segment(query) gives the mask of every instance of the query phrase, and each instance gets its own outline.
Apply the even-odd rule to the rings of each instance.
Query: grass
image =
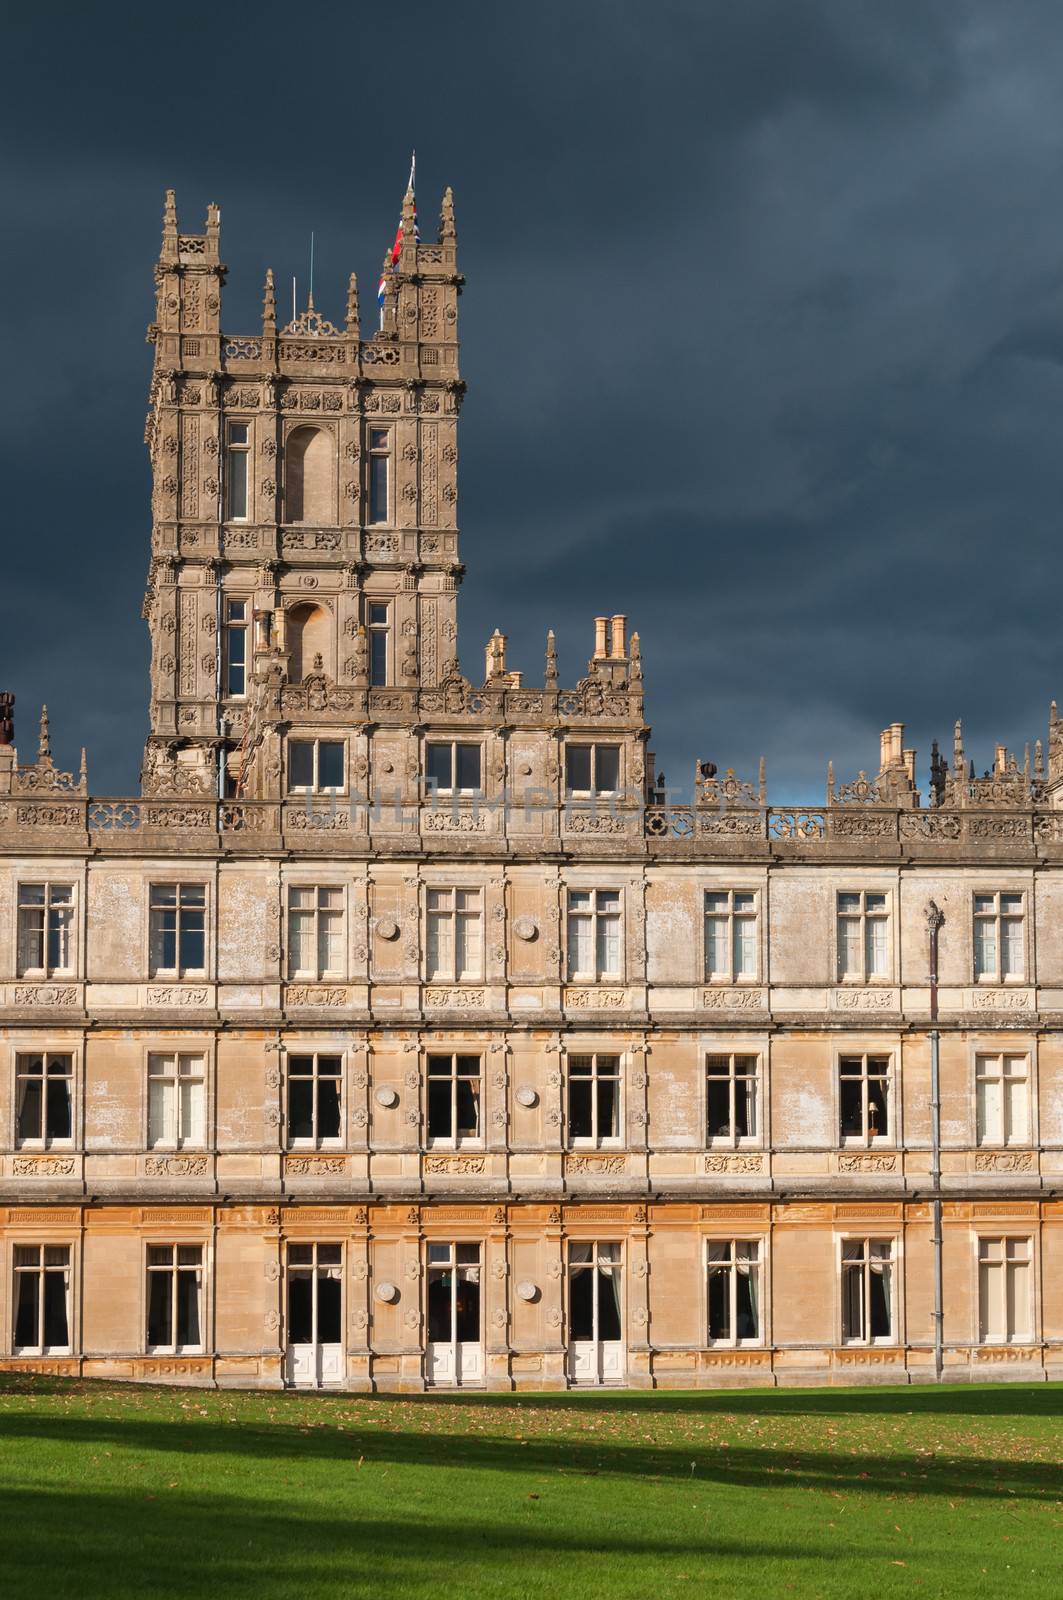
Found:
[[[0,1378],[0,1562],[5,1600],[97,1600],[214,1594],[221,1600],[438,1599],[442,1597],[659,1600],[681,1597],[995,1597],[1012,1592],[1029,1600],[1061,1594],[1063,1385],[946,1388],[399,1398],[165,1390],[6,1375]]]

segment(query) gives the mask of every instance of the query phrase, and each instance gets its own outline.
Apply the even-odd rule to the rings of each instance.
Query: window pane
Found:
[[[40,1276],[36,1271],[15,1273],[15,1318],[14,1343],[17,1348],[37,1347],[40,1336]]]
[[[302,1079],[289,1082],[288,1109],[288,1135],[290,1139],[304,1139],[313,1137],[313,1081]]]
[[[293,1344],[310,1344],[313,1339],[313,1282],[309,1272],[290,1272],[288,1282],[288,1341]],[[288,1262],[291,1266],[291,1255]]]
[[[66,1274],[61,1271],[45,1272],[44,1295],[44,1345],[53,1348],[66,1348],[69,1344]]]
[[[735,1277],[736,1321],[736,1337],[741,1340],[746,1339],[755,1339],[759,1337],[758,1305],[758,1275],[756,1266],[736,1270]]]
[[[230,444],[247,444],[248,440],[248,425],[233,422],[229,424],[228,431],[228,436]]]
[[[710,1138],[729,1136],[732,1132],[730,1110],[730,1086],[728,1078],[710,1077],[707,1086],[707,1100],[708,1134]]]
[[[478,1132],[479,1081],[461,1077],[456,1084],[457,1114],[457,1131],[459,1136],[474,1137]]]
[[[289,786],[310,789],[313,785],[313,745],[307,741],[290,741],[288,749],[289,761]]]
[[[449,1138],[453,1136],[451,1093],[451,1082],[449,1078],[430,1080],[428,1088],[428,1133],[430,1138]]]
[[[46,1125],[46,1136],[51,1139],[63,1140],[71,1138],[71,1110],[70,1079],[50,1074],[47,1086]]]
[[[374,429],[370,431],[370,449],[374,451],[381,450],[387,450],[389,446],[389,430],[385,429]]]
[[[592,1082],[587,1078],[570,1079],[569,1090],[569,1133],[571,1138],[590,1138],[593,1132],[592,1109]]]
[[[328,1344],[340,1343],[342,1336],[342,1317],[341,1313],[342,1293],[342,1285],[338,1271],[334,1271],[326,1275],[319,1272],[317,1282],[318,1306],[318,1342]]]
[[[228,478],[229,492],[228,515],[231,519],[245,519],[247,515],[248,496],[247,489],[248,453],[243,450],[230,450],[228,454]]]
[[[975,972],[978,977],[996,977],[996,923],[989,918],[975,922]]]
[[[1010,918],[1002,921],[1001,960],[1001,976],[1022,976],[1024,966],[1023,955],[1022,922],[1018,919]]]
[[[387,684],[388,639],[386,630],[372,630],[369,635],[369,680],[371,686],[382,686]]]
[[[726,917],[708,916],[706,920],[706,967],[708,975],[727,975],[727,933],[728,925]]]
[[[19,1140],[30,1140],[43,1138],[43,1095],[42,1066],[38,1063],[20,1063],[20,1077],[18,1085],[18,1098],[17,1123]]]
[[[178,1297],[177,1342],[181,1345],[198,1345],[200,1341],[199,1297],[198,1270],[180,1270],[177,1275],[178,1281]]]
[[[481,751],[478,745],[459,744],[456,748],[456,766],[457,786],[461,789],[479,789],[481,782]]]
[[[843,1079],[840,1088],[841,1133],[843,1137],[862,1135],[864,1131],[863,1121],[861,1085],[859,1081]]]
[[[450,789],[452,785],[452,748],[450,744],[429,743],[427,747],[426,756],[426,778],[440,789]]]
[[[886,976],[886,927],[885,918],[876,918],[867,919],[865,934],[866,964],[866,976],[871,977]]]
[[[733,942],[734,972],[736,976],[753,976],[755,972],[755,922],[750,918],[735,917],[733,928]]]
[[[170,1271],[159,1270],[148,1273],[148,1344],[154,1346],[168,1346],[172,1343],[173,1276]]]
[[[596,771],[595,776],[595,787],[598,793],[615,792],[619,786],[619,746],[595,746]]]
[[[571,791],[589,791],[591,786],[591,746],[581,745],[568,745],[566,749],[566,788]]]
[[[340,1084],[337,1078],[320,1078],[318,1086],[318,1137],[322,1139],[339,1138],[341,1129],[340,1108]]]
[[[204,914],[200,912],[183,909],[181,914],[180,937],[180,966],[182,970],[203,970],[205,963]]]
[[[606,1079],[598,1081],[597,1090],[598,1097],[597,1102],[597,1133],[599,1138],[609,1138],[619,1136],[619,1084],[614,1080]]]
[[[344,744],[339,741],[321,741],[318,748],[318,787],[323,790],[328,789],[342,789],[344,781]]]
[[[369,466],[370,475],[369,518],[370,523],[386,523],[388,519],[388,477],[389,459],[387,455],[371,455]]]

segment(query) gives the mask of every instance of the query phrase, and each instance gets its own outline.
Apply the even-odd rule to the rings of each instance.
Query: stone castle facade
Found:
[[[693,803],[671,805],[648,752],[639,643],[622,616],[596,619],[587,676],[562,686],[550,635],[541,683],[525,684],[496,632],[474,680],[458,663],[458,262],[449,190],[436,243],[418,242],[409,194],[379,331],[363,338],[353,276],[342,327],[308,309],[280,328],[271,276],[258,333],[223,333],[218,209],[200,234],[182,233],[168,194],[160,255],[147,441],[154,471],[152,550],[145,608],[152,644],[150,724],[139,799],[99,799],[53,762],[45,717],[36,760],[18,760],[8,696],[0,707],[0,1367],[219,1385],[542,1388],[1063,1375],[1063,724],[1021,765],[1001,747],[989,774],[976,778],[957,734],[951,761],[934,754],[925,804],[900,724],[883,733],[878,773],[828,787],[823,806],[774,808],[756,782],[698,764]]]

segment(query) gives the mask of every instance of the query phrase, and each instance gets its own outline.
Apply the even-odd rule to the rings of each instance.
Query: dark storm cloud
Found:
[[[998,738],[1019,746],[1042,731],[1048,697],[1063,686],[1058,635],[1063,394],[1063,39],[1056,6],[892,0],[497,5],[223,6],[203,18],[204,35],[120,8],[43,7],[7,18],[4,97],[5,514],[0,685],[18,693],[20,746],[31,753],[34,707],[47,698],[62,757],[86,742],[95,792],[134,787],[147,701],[146,631],[138,620],[151,526],[142,428],[150,353],[145,347],[163,188],[175,185],[184,225],[199,228],[208,198],[222,204],[226,326],[255,328],[265,267],[303,278],[310,228],[317,232],[317,302],[338,317],[347,270],[359,270],[368,322],[379,261],[393,232],[410,146],[418,146],[421,233],[429,235],[443,184],[455,185],[463,271],[463,366],[470,388],[462,423],[463,666],[475,676],[492,627],[510,632],[512,664],[538,675],[546,627],[555,627],[567,677],[584,670],[594,613],[626,611],[642,635],[655,748],[672,784],[686,781],[697,755],[750,772],[765,753],[774,799],[816,797],[829,755],[841,777],[875,764],[878,728],[903,717],[921,754],[963,714],[980,765]]]

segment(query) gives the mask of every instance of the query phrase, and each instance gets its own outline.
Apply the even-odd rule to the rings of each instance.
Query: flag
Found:
[[[400,217],[393,245],[390,254],[390,270],[395,270],[400,256],[403,242],[403,218],[400,210]],[[382,310],[385,299],[388,267],[384,268],[378,286],[378,304]],[[415,192],[415,151],[411,159],[411,166],[407,192],[413,197]],[[419,241],[419,232],[416,219],[416,212],[414,208],[414,239]]]

